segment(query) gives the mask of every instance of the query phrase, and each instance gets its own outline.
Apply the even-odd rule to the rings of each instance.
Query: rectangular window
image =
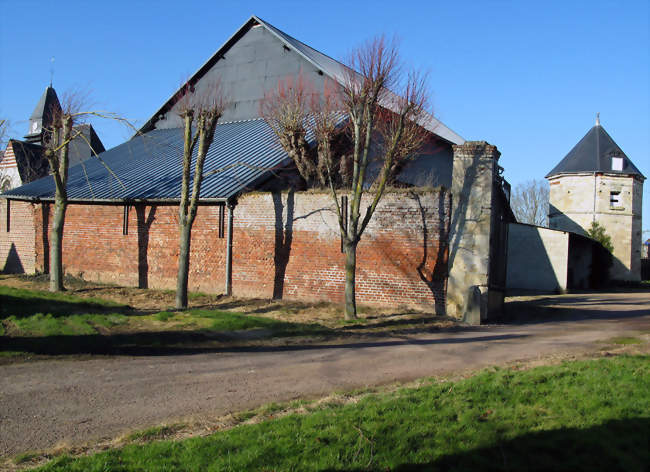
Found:
[[[610,191],[610,207],[613,208],[622,208],[622,205],[620,192],[616,191],[612,191],[611,193]]]
[[[612,170],[618,171],[622,171],[623,169],[623,158],[621,157],[612,157]]]
[[[10,232],[10,211],[11,213],[10,204],[10,200],[8,199],[6,199],[6,232]]]

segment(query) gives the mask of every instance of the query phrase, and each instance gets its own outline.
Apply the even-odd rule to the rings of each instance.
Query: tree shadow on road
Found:
[[[627,301],[620,298],[597,296],[590,297],[588,293],[582,295],[537,297],[527,300],[511,300],[505,302],[503,315],[499,321],[504,323],[517,325],[526,324],[533,324],[553,322],[567,322],[589,320],[609,320],[639,318],[650,315],[650,297]],[[630,309],[622,304],[632,305],[635,309]],[[645,308],[636,308],[641,305]]]
[[[379,336],[367,335],[363,339],[355,338],[349,339],[341,338],[327,342],[327,338],[297,339],[292,341],[290,337],[275,338],[270,343],[251,339],[255,333],[254,329],[248,339],[239,338],[230,333],[171,331],[128,334],[13,337],[0,337],[0,351],[21,352],[43,355],[78,355],[82,354],[143,356],[188,355],[196,354],[240,352],[265,353],[327,349],[347,349],[386,348],[409,345],[425,346],[430,345],[448,345],[481,342],[517,340],[528,336],[523,334],[509,334],[466,337],[462,336],[453,336],[431,339],[400,339],[388,338],[384,335]]]

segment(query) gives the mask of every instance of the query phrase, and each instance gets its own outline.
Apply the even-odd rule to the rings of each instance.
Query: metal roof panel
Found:
[[[67,188],[69,200],[119,200],[162,199],[179,200],[182,171],[183,137],[182,128],[154,130],[139,136],[70,168]],[[270,127],[261,119],[217,124],[213,142],[207,154],[201,191],[201,199],[226,199],[246,189],[275,169],[287,165],[291,160],[278,144]],[[3,196],[10,197],[52,200],[54,193],[54,180],[49,176],[6,192]]]

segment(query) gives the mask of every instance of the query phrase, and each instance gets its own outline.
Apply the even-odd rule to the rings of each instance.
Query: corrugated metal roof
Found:
[[[573,148],[545,177],[549,177],[558,174],[592,172],[602,172],[629,175],[638,175],[644,177],[637,168],[600,124],[596,124],[587,133]],[[612,157],[619,157],[623,159],[622,166],[622,170],[614,170],[612,167]]]
[[[70,168],[67,188],[69,201],[108,200],[179,200],[182,175],[183,134],[181,128],[154,130],[113,148]],[[290,159],[277,143],[271,128],[261,119],[226,123],[217,125],[213,142],[207,156],[204,169],[204,178],[201,189],[201,199],[227,199],[248,188],[268,176],[271,171],[289,164]],[[55,188],[53,178],[49,176],[7,192],[3,196],[10,197],[47,200],[53,198]]]

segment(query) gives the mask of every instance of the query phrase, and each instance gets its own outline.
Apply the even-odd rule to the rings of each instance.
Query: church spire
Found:
[[[595,125],[598,126],[600,126],[600,120],[599,116],[600,114],[601,113],[597,112],[596,117],[596,121]]]

